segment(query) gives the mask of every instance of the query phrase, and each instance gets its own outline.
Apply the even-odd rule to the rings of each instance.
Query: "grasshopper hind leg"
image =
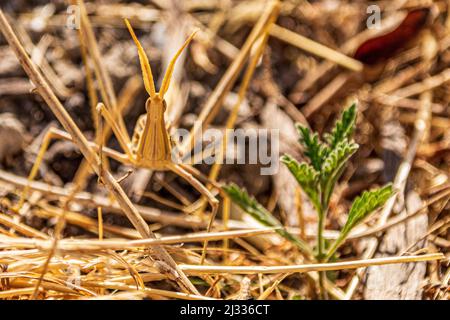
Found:
[[[184,179],[190,184],[199,192],[204,196],[205,196],[208,202],[211,207],[211,217],[208,223],[207,232],[210,232],[215,218],[218,210],[219,202],[211,192],[198,180],[190,173],[178,164],[170,163],[167,168]],[[206,254],[206,250],[208,242],[209,241],[205,241],[203,247],[201,260],[201,264],[203,264]]]

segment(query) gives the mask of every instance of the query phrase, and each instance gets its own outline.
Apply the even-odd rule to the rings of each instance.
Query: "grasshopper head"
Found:
[[[140,61],[145,88],[148,93],[150,97],[146,103],[146,108],[148,113],[153,106],[159,106],[162,110],[163,113],[165,109],[165,105],[164,96],[169,88],[170,82],[174,69],[175,64],[177,60],[183,51],[189,44],[197,32],[193,32],[177,52],[170,62],[165,73],[161,86],[160,91],[156,92],[155,86],[153,78],[152,72],[148,58],[144,50],[136,36],[128,20],[125,18],[125,22],[130,33],[137,47]]]
[[[167,108],[166,101],[163,99],[158,95],[156,95],[156,96],[152,98],[150,96],[147,100],[145,105],[147,114],[149,118],[150,119],[154,121],[164,121],[164,113]]]

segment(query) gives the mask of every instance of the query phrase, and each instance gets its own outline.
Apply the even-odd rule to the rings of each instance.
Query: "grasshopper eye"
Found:
[[[146,111],[149,111],[151,107],[151,98],[149,98],[146,100],[145,107]]]

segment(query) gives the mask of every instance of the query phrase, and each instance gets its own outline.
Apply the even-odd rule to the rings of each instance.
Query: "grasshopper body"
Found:
[[[134,157],[135,155],[136,165],[158,170],[167,170],[167,161],[171,161],[171,155],[172,147],[166,127],[164,114],[166,109],[166,101],[157,96],[154,98],[149,98],[146,103],[146,114],[140,117],[135,127],[133,137],[131,141],[131,150]]]

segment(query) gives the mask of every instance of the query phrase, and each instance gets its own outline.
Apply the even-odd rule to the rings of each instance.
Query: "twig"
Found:
[[[333,62],[348,69],[352,71],[358,72],[362,71],[364,66],[361,62],[328,47],[312,40],[299,34],[282,27],[274,24],[270,30],[270,34],[275,37],[279,39],[305,51]]]
[[[242,47],[239,54],[229,67],[211,94],[202,109],[194,126],[189,135],[180,146],[180,152],[184,157],[191,150],[194,144],[194,140],[198,137],[202,130],[206,128],[218,112],[226,95],[229,93],[237,78],[241,69],[250,53],[252,47],[255,42],[260,36],[273,16],[277,15],[280,5],[279,1],[276,0],[269,3]]]
[[[211,274],[225,273],[228,274],[254,274],[259,273],[264,274],[287,273],[303,273],[315,271],[331,271],[349,269],[354,269],[371,266],[392,264],[414,262],[442,260],[446,257],[441,253],[434,253],[432,254],[406,256],[386,257],[382,258],[355,260],[351,261],[328,263],[309,264],[303,265],[277,266],[220,266],[180,265],[180,268],[188,274],[192,275]]]
[[[13,229],[22,234],[27,236],[36,238],[41,239],[48,239],[47,235],[27,225],[15,221],[10,217],[6,215],[2,214],[0,214],[0,224],[8,227]]]
[[[212,232],[192,233],[187,235],[167,236],[156,239],[132,240],[113,240],[107,239],[97,240],[88,240],[60,239],[58,249],[64,251],[82,251],[121,250],[126,250],[135,248],[150,247],[157,245],[163,245],[206,241],[204,240],[214,241],[233,238],[255,236],[274,232],[275,228],[265,228],[261,229],[253,229],[218,232]],[[51,244],[51,240],[46,240],[23,238],[0,237],[2,246],[6,245],[23,248],[36,248],[45,250],[49,248]]]
[[[338,92],[348,81],[351,77],[351,74],[347,72],[348,73],[342,73],[337,76],[330,82],[325,86],[303,107],[302,112],[306,118],[310,118],[312,114],[319,110],[322,106]]]
[[[159,222],[166,224],[170,224],[183,227],[202,227],[206,226],[206,222],[202,222],[200,219],[193,217],[176,215],[176,214],[169,212],[165,212],[158,209],[133,204],[139,213],[145,220]],[[86,192],[80,192],[74,195],[74,199],[79,203],[95,209],[100,206],[104,209],[116,213],[122,213],[121,208],[115,202],[108,198]],[[32,190],[59,197],[65,198],[70,196],[70,190],[63,188],[51,185],[38,181],[32,181],[29,185],[29,189]],[[18,187],[23,187],[27,186],[27,179],[22,177],[17,176],[7,172],[0,170],[0,180]]]

